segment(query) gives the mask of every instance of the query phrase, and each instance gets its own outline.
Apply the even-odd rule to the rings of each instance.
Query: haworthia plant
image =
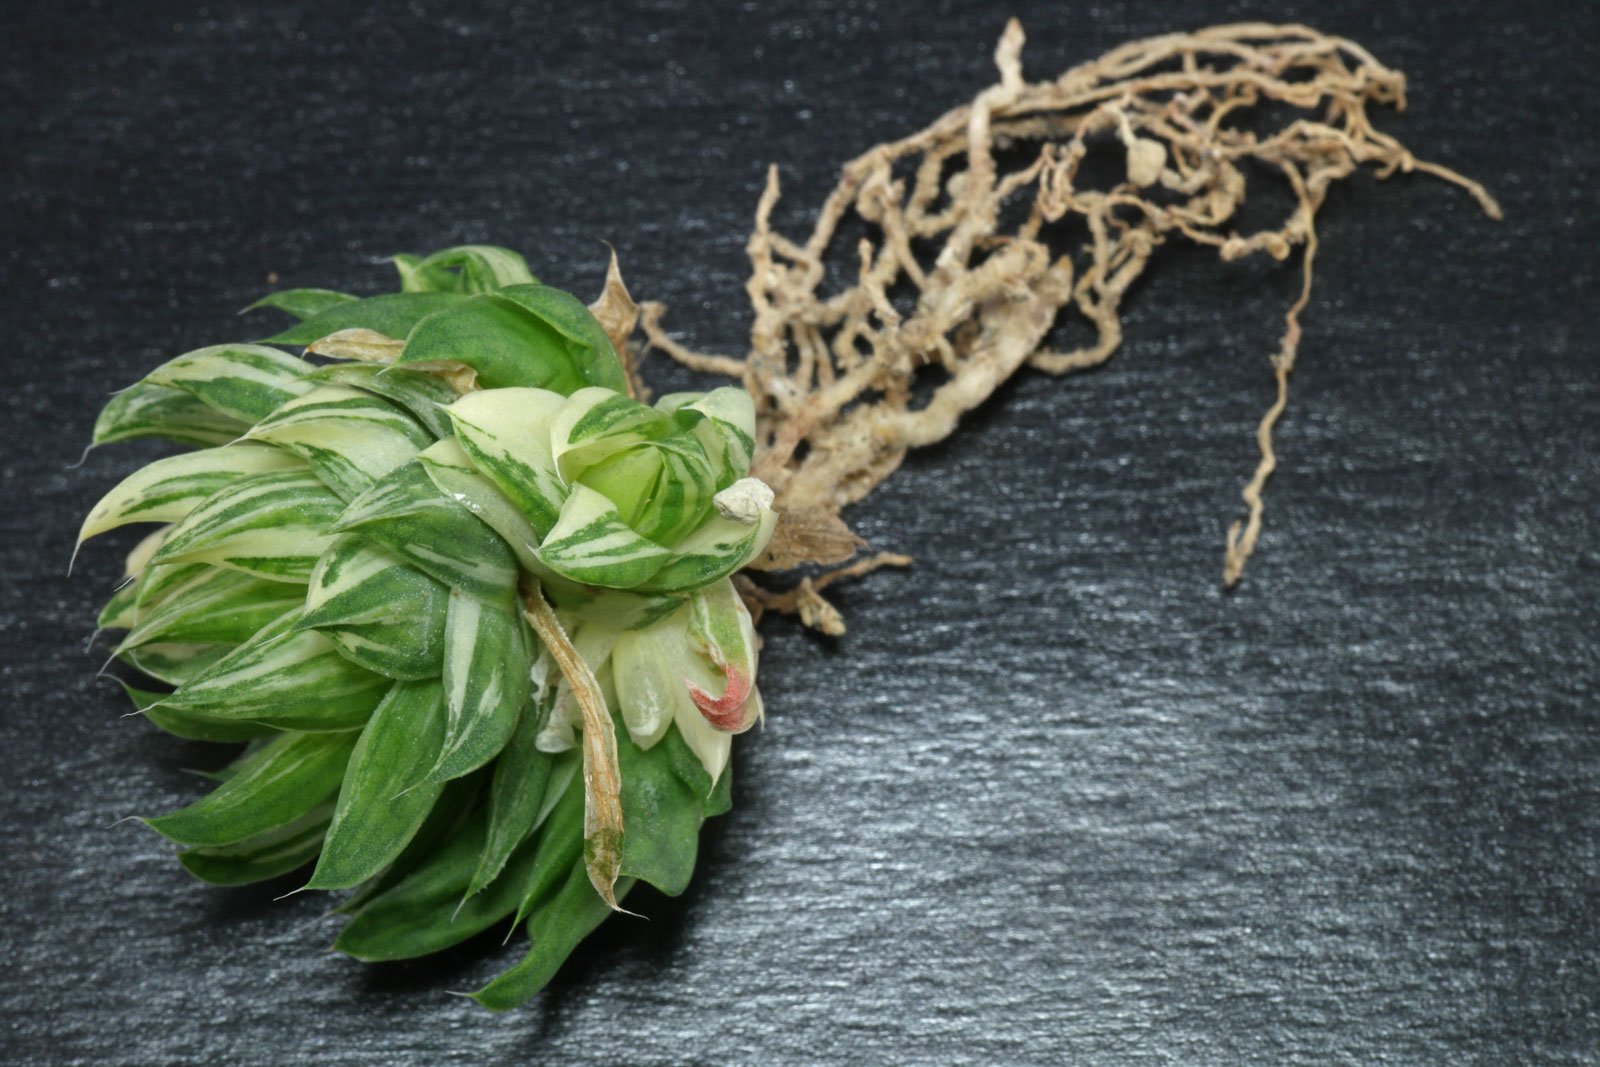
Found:
[[[771,491],[748,475],[755,429],[751,398],[736,388],[636,402],[611,341],[595,317],[573,296],[539,283],[518,253],[488,246],[396,257],[401,291],[363,299],[323,288],[280,291],[253,304],[300,320],[262,342],[212,346],[174,358],[114,397],[95,424],[95,444],[152,436],[196,449],[153,462],[112,488],[85,518],[79,541],[131,523],[160,524],[128,556],[125,579],[100,615],[101,627],[126,631],[114,655],[148,679],[124,686],[148,721],[178,737],[247,745],[204,798],[144,822],[179,846],[182,866],[201,880],[233,886],[308,869],[306,888],[354,891],[338,910],[350,919],[335,946],[360,960],[399,959],[439,950],[500,922],[525,925],[531,940],[524,959],[476,995],[496,1011],[527,1002],[638,881],[675,895],[688,884],[701,822],[728,809],[730,739],[759,717],[753,625],[729,577],[762,550],[775,525]]]

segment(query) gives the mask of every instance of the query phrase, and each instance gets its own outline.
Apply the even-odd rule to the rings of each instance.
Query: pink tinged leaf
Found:
[[[692,699],[708,723],[718,730],[731,733],[742,732],[754,724],[760,703],[751,700],[756,670],[756,634],[747,609],[729,580],[724,579],[694,594],[691,599],[690,641],[723,674],[725,681],[722,695],[714,695],[691,678],[684,678]]]
[[[717,666],[724,671],[727,681],[723,696],[715,697],[691,680],[686,680],[691,697],[708,722],[719,730],[732,733],[743,732],[755,722],[754,709],[748,698],[753,688],[750,677],[725,663],[718,661]]]

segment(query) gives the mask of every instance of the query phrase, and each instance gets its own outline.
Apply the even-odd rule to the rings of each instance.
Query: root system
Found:
[[[1212,248],[1223,262],[1260,253],[1281,261],[1298,254],[1303,281],[1271,364],[1277,395],[1258,425],[1259,460],[1242,493],[1246,513],[1228,531],[1222,581],[1236,584],[1261,534],[1264,486],[1274,469],[1273,430],[1286,406],[1317,249],[1316,219],[1330,185],[1369,165],[1380,178],[1420,170],[1462,187],[1495,219],[1500,209],[1483,187],[1444,167],[1422,161],[1371,123],[1370,108],[1404,108],[1404,78],[1351,41],[1292,25],[1238,24],[1126,44],[1049,82],[1025,83],[1021,69],[1022,29],[1012,20],[997,45],[999,82],[914,135],[874,147],[848,163],[803,243],[776,232],[770,220],[779,196],[778,168],[771,168],[747,247],[753,270],[746,288],[754,311],[749,354],[741,359],[690,351],[665,334],[661,305],[643,305],[640,318],[649,345],[691,368],[739,380],[756,398],[760,418],[755,473],[775,490],[782,521],[759,570],[844,565],[862,546],[839,515],[895,471],[909,450],[950,436],[961,419],[1025,366],[1058,376],[1101,365],[1120,345],[1122,302],[1160,247],[1174,237]],[[834,578],[906,561],[884,553],[814,577],[781,594],[747,585],[748,596],[827,632],[843,632],[843,621],[818,591]],[[1294,205],[1274,228],[1239,232],[1239,211],[1256,182],[1284,182]],[[1081,316],[1093,330],[1091,341],[1069,352],[1042,347],[1062,316]],[[848,256],[841,233],[857,233],[852,284],[830,284],[826,262]],[[1117,174],[1097,182],[1084,160],[1107,145],[1118,155]],[[1074,221],[1087,243],[1067,249],[1061,236]],[[920,373],[938,367],[937,387],[914,389]]]

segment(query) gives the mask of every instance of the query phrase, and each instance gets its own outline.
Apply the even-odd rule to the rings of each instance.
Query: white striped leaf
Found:
[[[202,674],[232,650],[232,646],[218,644],[152,643],[118,653],[117,659],[152,678],[169,685],[178,686]]]
[[[337,652],[331,640],[321,633],[294,629],[297,615],[291,612],[187,681],[162,702],[164,706],[229,720],[251,720],[284,729],[321,731],[349,729],[363,724],[392,681],[349,662]]]
[[[698,439],[691,434],[679,434],[661,441],[632,446],[588,466],[581,476],[581,483],[609,498],[617,508],[621,519],[642,536],[661,545],[671,545],[699,525],[709,511],[715,490],[715,475]]]
[[[612,588],[625,589],[640,585],[657,573],[673,555],[669,550],[641,536],[623,521],[613,503],[599,492],[579,484],[574,486],[563,508],[560,520],[540,546],[539,559],[552,570],[573,581]]]
[[[366,391],[342,385],[321,385],[286,403],[258,423],[248,434],[249,439],[275,444],[303,458],[328,487],[348,502],[432,442],[432,436],[399,407]]]
[[[542,577],[547,572],[536,556],[539,537],[521,509],[492,482],[482,474],[455,438],[444,438],[417,455],[417,459],[440,492],[471,512],[498,534],[509,546],[520,565]]]
[[[147,375],[145,382],[181,390],[192,395],[217,412],[253,424],[287,401],[308,391],[312,387],[301,379],[314,368],[305,361],[276,349],[260,345],[236,344],[206,347],[177,357]]]
[[[193,446],[219,445],[234,440],[249,428],[247,422],[219,413],[186,391],[143,381],[115,394],[97,417],[91,442],[97,445],[144,437],[158,437]]]
[[[454,291],[470,293],[490,292],[511,285],[537,283],[524,258],[514,251],[497,246],[481,245],[464,245],[437,251],[419,260],[409,256],[396,256],[395,261],[401,276],[403,289],[410,291],[442,285]]]
[[[339,532],[356,532],[393,550],[417,568],[453,588],[461,589],[484,599],[508,601],[516,594],[517,563],[505,542],[466,508],[442,495],[421,464],[413,462],[398,468],[349,505],[333,527]]]
[[[259,882],[284,875],[315,859],[322,846],[334,806],[331,801],[325,801],[299,819],[228,845],[191,847],[180,851],[177,858],[186,871],[202,881],[215,885],[235,886]]]
[[[126,580],[116,589],[103,607],[97,618],[96,624],[99,630],[120,629],[128,629],[135,625],[137,618],[136,608],[139,591],[139,579]]]
[[[331,541],[330,525],[339,515],[344,503],[308,471],[281,471],[243,477],[207,499],[176,526],[153,558],[154,563],[207,562],[273,579],[304,582],[318,559]]]
[[[688,680],[689,693],[705,720],[717,729],[730,733],[742,732],[754,724],[761,705],[751,699],[754,693],[758,649],[754,623],[746,606],[730,580],[724,578],[690,595],[688,634],[691,646],[701,660],[708,662],[723,676],[715,686],[708,686],[692,679]]]
[[[551,445],[551,429],[557,413],[566,401],[558,394],[542,389],[504,388],[471,391],[446,409],[457,439],[479,470],[498,486],[520,509],[541,538],[557,523],[566,488],[557,471]]]
[[[368,363],[338,362],[318,368],[308,377],[310,381],[356,387],[386,398],[401,406],[436,439],[449,436],[452,432],[450,419],[442,409],[457,399],[458,394],[449,384],[432,374]]]
[[[438,679],[395,683],[363,730],[346,768],[325,846],[307,888],[332,889],[352,887],[380,873],[400,854],[424,823],[443,789],[439,784],[418,783],[435,763],[446,732],[443,690]]]
[[[656,409],[675,414],[681,422],[693,417],[691,429],[701,443],[716,472],[716,489],[720,491],[748,474],[754,451],[755,419],[754,403],[749,393],[738,387],[721,387],[704,394],[690,393],[671,394],[658,399]]]
[[[139,590],[134,611],[134,624],[168,598],[172,593],[190,583],[197,577],[222,570],[209,564],[199,563],[156,564],[146,568],[138,583]]]
[[[570,483],[578,479],[588,466],[629,446],[666,437],[674,429],[671,417],[634,400],[623,393],[600,387],[590,387],[573,392],[551,423],[551,452],[557,469],[564,481]]]
[[[358,299],[352,295],[327,289],[301,288],[280,291],[268,294],[243,310],[250,311],[265,308],[281,310],[299,320],[303,320],[329,307]]]
[[[151,724],[174,736],[187,739],[226,743],[243,742],[271,736],[278,731],[258,723],[220,720],[159,706],[166,694],[137,688],[118,678],[119,684],[135,706]]]
[[[321,805],[337,789],[357,737],[353,731],[327,734],[286,733],[274,738],[246,759],[239,770],[204,798],[169,815],[143,820],[151,829],[180,844],[214,846],[234,843],[297,821]]]
[[[437,677],[442,670],[448,589],[385,548],[354,535],[338,538],[318,563],[305,594],[305,613],[297,624],[300,629],[317,629],[332,639],[345,657],[360,666],[399,680]]]
[[[747,478],[720,492],[714,499],[719,512],[674,546],[670,558],[640,585],[640,592],[684,592],[701,588],[742,568],[764,549],[778,520],[771,507],[772,491],[757,480]]]
[[[437,760],[427,779],[438,784],[470,773],[496,757],[510,739],[530,695],[532,658],[530,637],[520,611],[505,603],[485,601],[455,589],[450,596],[446,627],[443,679],[447,712],[446,736]]]
[[[241,644],[300,605],[305,591],[300,585],[271,581],[232,571],[202,565],[190,579],[177,587],[152,607],[141,610],[137,621],[118,647],[118,652],[154,642]]]
[[[91,509],[78,535],[78,542],[130,522],[175,522],[184,518],[201,501],[244,475],[303,467],[298,458],[275,448],[238,444],[186,453],[154,461],[119,483]]]

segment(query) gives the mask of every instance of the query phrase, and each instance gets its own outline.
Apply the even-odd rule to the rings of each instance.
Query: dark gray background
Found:
[[[67,2],[8,5],[2,65],[0,275],[4,324],[0,884],[0,1061],[115,1063],[861,1062],[1312,1063],[1596,1062],[1600,1041],[1597,442],[1600,408],[1593,315],[1599,18],[1593,5],[1129,3],[606,5],[566,13],[425,0],[362,16],[294,2],[209,6]],[[914,552],[918,565],[840,591],[852,631],[832,644],[779,620],[765,626],[766,728],[737,744],[736,811],[711,827],[693,888],[680,900],[644,899],[648,921],[611,921],[530,1008],[497,1018],[455,997],[510,961],[490,936],[439,959],[376,970],[330,954],[323,900],[193,884],[148,831],[111,822],[192,798],[203,752],[129,718],[84,643],[129,539],[89,547],[70,582],[63,575],[80,512],[155,448],[106,449],[69,471],[105,395],[174,353],[260,331],[233,315],[269,285],[387,286],[379,256],[475,240],[519,246],[547,280],[593,295],[612,241],[636,295],[671,303],[670,325],[693,344],[739,352],[747,325],[742,244],[767,162],[783,164],[788,193],[778,221],[798,232],[849,154],[921,125],[990,82],[993,41],[1012,11],[1025,18],[1028,75],[1045,78],[1131,37],[1247,17],[1301,18],[1356,38],[1411,77],[1412,111],[1382,120],[1418,151],[1483,179],[1505,202],[1506,223],[1487,223],[1464,194],[1423,178],[1360,179],[1334,191],[1261,550],[1236,596],[1218,591],[1222,531],[1234,517],[1294,270],[1167,250],[1128,305],[1126,348],[1103,372],[1063,381],[1026,375],[850,515],[877,547]]]

